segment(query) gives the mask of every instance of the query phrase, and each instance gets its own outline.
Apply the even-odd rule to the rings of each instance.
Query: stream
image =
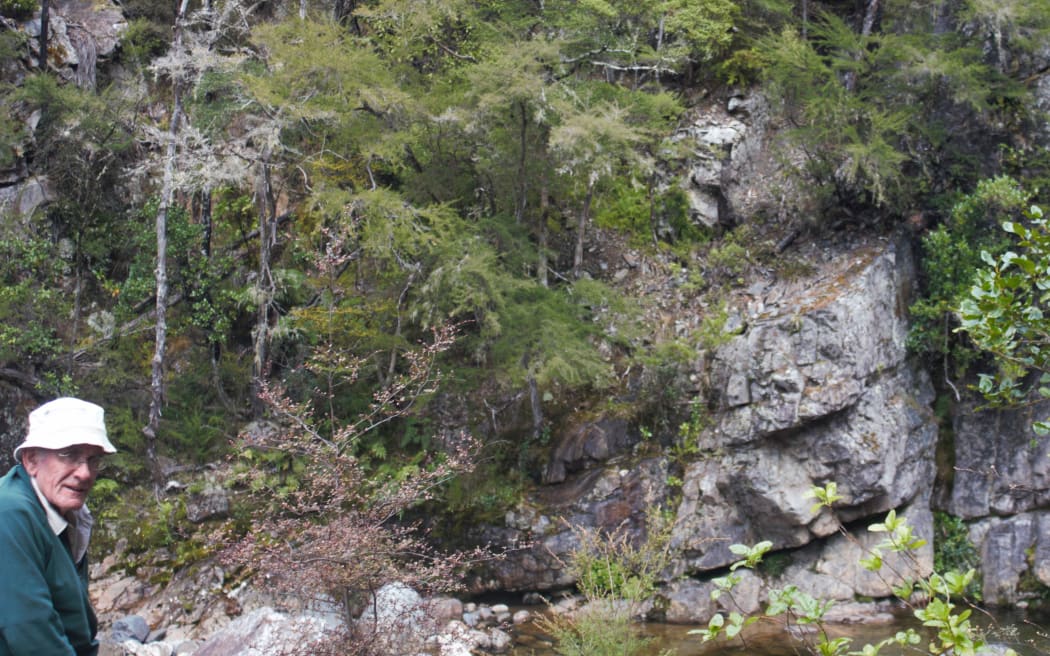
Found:
[[[739,640],[703,643],[698,635],[688,635],[695,626],[648,623],[644,627],[644,633],[653,640],[647,653],[656,656],[795,656],[807,653],[801,640],[793,638],[778,625],[760,622],[751,627],[746,643]],[[1020,611],[985,613],[975,611],[970,621],[984,631],[987,643],[995,648],[985,653],[999,655],[1009,646],[1020,656],[1050,656],[1050,615],[1026,614]],[[863,645],[876,642],[910,626],[920,631],[925,631],[914,618],[903,616],[899,620],[888,624],[836,625],[829,630],[834,638],[843,635],[853,639],[852,647],[859,650]],[[511,651],[512,656],[553,656],[557,654],[547,639],[533,627],[522,631],[518,638],[522,643]],[[915,656],[925,653],[925,641],[915,648],[907,649],[887,647],[880,651],[880,656]]]

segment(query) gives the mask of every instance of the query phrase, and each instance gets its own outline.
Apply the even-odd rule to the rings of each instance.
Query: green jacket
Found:
[[[97,656],[97,620],[87,594],[87,556],[75,565],[66,542],[54,534],[48,523],[45,511],[31,484],[29,474],[18,464],[0,479],[0,656]]]

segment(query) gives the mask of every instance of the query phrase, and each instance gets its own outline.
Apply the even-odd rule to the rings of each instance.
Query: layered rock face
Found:
[[[929,375],[909,359],[905,343],[915,266],[907,238],[893,240],[873,240],[828,259],[818,275],[803,280],[753,286],[727,324],[735,335],[701,361],[691,378],[696,381],[694,403],[708,414],[691,442],[676,451],[660,450],[624,421],[600,417],[566,432],[553,446],[549,482],[507,516],[506,525],[490,532],[497,542],[530,544],[500,566],[487,586],[513,590],[555,587],[572,583],[563,565],[578,542],[572,528],[622,530],[644,535],[647,515],[657,508],[673,513],[672,563],[664,573],[664,617],[670,621],[703,623],[723,607],[710,599],[711,578],[738,559],[729,545],[772,540],[776,567],[744,578],[733,603],[756,611],[770,589],[790,583],[816,596],[835,599],[846,618],[854,620],[852,600],[890,597],[893,581],[867,571],[858,563],[884,536],[865,530],[892,510],[908,519],[918,536],[933,541],[935,509],[963,519],[981,562],[985,602],[991,605],[1022,605],[1050,583],[1050,441],[1032,434],[1031,422],[1050,413],[1047,403],[1020,411],[984,411],[977,398],[959,400],[938,446],[939,422],[932,409],[936,397]],[[807,489],[835,481],[844,499],[831,511],[814,512]],[[919,550],[918,575],[932,571],[932,543]],[[858,540],[848,540],[837,531],[841,523],[848,526]]]
[[[983,599],[990,604],[1015,605],[1050,585],[1050,439],[1035,435],[1031,427],[1033,421],[1050,415],[1050,404],[1042,403],[1020,410],[981,410],[979,399],[967,398],[958,406],[953,423],[954,440],[952,478],[943,485],[945,510],[968,521],[970,541],[980,548],[983,579]]]
[[[967,381],[953,381],[959,392],[946,423],[932,412],[936,394],[929,375],[908,358],[906,338],[916,270],[908,234],[892,239],[861,239],[844,249],[811,250],[819,273],[799,279],[758,281],[728,303],[734,311],[724,330],[733,337],[704,356],[689,376],[695,397],[680,400],[702,411],[690,441],[677,450],[660,449],[669,439],[644,440],[641,429],[618,417],[591,416],[563,430],[552,447],[543,485],[487,536],[499,543],[531,545],[503,563],[484,586],[515,590],[555,587],[572,583],[563,563],[577,545],[572,527],[645,533],[646,515],[657,507],[674,514],[672,563],[665,573],[666,619],[702,623],[721,608],[710,599],[710,577],[738,559],[728,548],[733,544],[772,540],[778,565],[763,576],[746,576],[735,601],[755,611],[770,587],[791,583],[815,595],[841,601],[890,596],[891,583],[863,569],[858,562],[882,537],[864,530],[891,510],[908,518],[917,535],[934,540],[934,509],[962,519],[981,562],[985,603],[1020,606],[1050,585],[1050,440],[1033,435],[1031,422],[1050,415],[1050,402],[1017,411],[985,411],[979,398],[966,396]],[[736,98],[723,110],[710,108],[682,135],[697,144],[695,161],[681,182],[696,220],[710,227],[732,225],[752,215],[778,216],[795,202],[767,143],[777,135],[762,101]],[[834,480],[845,498],[830,511],[813,512],[807,489]],[[685,303],[674,315],[676,327],[699,325]],[[920,551],[919,575],[932,568],[932,545]],[[838,533],[839,523],[848,525],[859,541],[849,541]]]
[[[933,532],[929,503],[933,482],[937,426],[930,407],[935,397],[928,376],[910,366],[905,347],[906,309],[915,266],[904,242],[876,241],[832,260],[819,276],[789,285],[759,289],[731,323],[743,328],[710,356],[695,376],[703,381],[694,400],[709,409],[710,416],[682,456],[645,457],[645,444],[619,450],[619,456],[547,488],[509,516],[502,537],[536,540],[525,556],[511,560],[498,574],[499,586],[518,589],[567,583],[559,563],[575,545],[570,525],[611,529],[622,526],[642,533],[647,512],[659,504],[675,513],[672,542],[675,558],[667,573],[670,620],[706,621],[707,575],[736,561],[729,545],[771,540],[786,560],[782,576],[813,593],[840,598],[888,596],[887,583],[860,567],[861,548],[837,535],[839,522],[880,521],[888,509],[907,515],[921,535]],[[605,427],[602,448],[579,449],[579,430],[565,437],[553,452],[564,462],[570,452],[591,463],[611,447],[632,441],[627,427],[609,436],[611,423],[594,422]],[[834,480],[845,498],[832,518],[829,511],[813,512],[807,489]],[[757,600],[772,581],[755,581],[753,597]],[[932,553],[927,546],[920,567],[929,569]],[[682,472],[673,486],[671,471]]]
[[[936,428],[929,407],[934,397],[928,378],[908,365],[905,347],[905,302],[912,279],[912,263],[906,246],[887,243],[852,253],[803,292],[751,319],[745,332],[717,351],[711,370],[709,394],[717,404],[713,428],[700,436],[702,451],[724,455],[689,464],[676,534],[681,537],[690,568],[710,569],[730,564],[734,558],[723,540],[748,543],[770,538],[778,548],[800,546],[837,530],[828,516],[813,516],[805,493],[812,485],[835,481],[846,498],[837,511],[840,521],[848,522],[904,506],[928,495],[932,485]]]

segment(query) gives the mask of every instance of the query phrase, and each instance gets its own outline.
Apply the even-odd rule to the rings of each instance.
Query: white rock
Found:
[[[126,656],[172,656],[174,650],[173,646],[167,643],[159,642],[145,644],[131,640],[127,640],[120,644]]]
[[[509,649],[513,642],[511,636],[505,632],[499,629],[493,628],[488,633],[490,644],[490,649],[495,652],[501,653]]]
[[[425,611],[425,603],[419,593],[399,581],[382,586],[377,592],[373,602],[357,621],[357,629],[364,632],[368,639],[373,639],[381,652],[393,656],[401,654],[411,654],[422,648],[428,621]]]

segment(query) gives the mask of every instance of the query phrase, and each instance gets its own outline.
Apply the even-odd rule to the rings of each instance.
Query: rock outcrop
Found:
[[[83,0],[61,0],[51,3],[49,13],[47,70],[65,82],[93,91],[97,86],[99,67],[114,57],[127,26],[127,22],[119,5],[110,1],[90,2]],[[13,217],[27,216],[54,200],[53,184],[47,178],[30,176],[25,156],[33,150],[33,134],[40,117],[39,112],[28,115],[17,107],[8,107],[9,116],[25,126],[22,143],[13,144],[14,157],[0,171],[0,211]],[[3,82],[19,87],[28,74],[37,68],[40,28],[40,18],[38,13],[22,23],[0,16],[1,29],[21,32],[27,37],[24,55],[0,71]]]
[[[930,407],[935,396],[929,378],[910,363],[906,350],[907,306],[915,268],[906,242],[878,239],[831,260],[816,277],[774,287],[743,304],[733,321],[738,333],[709,356],[694,376],[701,381],[696,399],[711,415],[680,456],[648,456],[644,442],[606,439],[584,459],[588,443],[577,430],[556,445],[553,453],[564,473],[567,453],[578,453],[577,463],[605,463],[583,469],[543,489],[507,517],[507,526],[496,532],[503,540],[535,541],[530,551],[503,564],[494,576],[506,590],[569,584],[560,564],[576,545],[572,527],[612,529],[624,527],[639,535],[645,531],[645,515],[658,503],[676,512],[671,544],[676,556],[665,577],[678,582],[668,590],[671,619],[706,622],[698,614],[711,605],[695,603],[709,587],[704,578],[738,559],[728,546],[770,539],[789,561],[786,570],[814,592],[847,599],[890,595],[889,583],[860,567],[861,547],[837,535],[839,522],[878,521],[891,508],[907,515],[919,534],[930,535],[933,523],[929,504],[938,427]],[[832,517],[827,509],[815,514],[807,490],[834,480],[845,498]],[[920,567],[928,572],[933,558],[928,546],[921,551]],[[757,581],[751,596],[761,599],[766,581]],[[680,486],[671,485],[672,471],[680,472]],[[609,445],[632,443],[608,455]]]
[[[970,542],[974,544],[980,555],[984,602],[991,605],[1013,606],[1026,604],[1032,598],[1042,598],[1050,582],[1050,440],[1034,434],[1032,422],[1050,415],[1050,404],[1042,402],[1017,410],[981,409],[981,401],[968,394],[957,406],[953,416],[950,467],[945,466],[938,493],[938,503],[946,512],[967,521]]]
[[[710,105],[694,118],[691,124],[675,136],[692,145],[693,152],[684,176],[678,183],[686,196],[692,221],[709,228],[736,225],[748,217],[758,214],[776,215],[782,212],[791,197],[790,186],[781,172],[783,166],[768,143],[777,132],[770,129],[771,119],[768,103],[760,94],[736,94],[723,105]],[[779,179],[778,185],[755,185],[753,180]]]
[[[954,444],[952,477],[947,483],[950,490],[945,509],[954,515],[968,520],[991,516],[1008,516],[1050,507],[1050,441],[1035,434],[1032,428],[1033,422],[1050,414],[1050,404],[1040,403],[1021,410],[1006,410],[980,409],[980,399],[968,398],[957,408],[953,423]]]

